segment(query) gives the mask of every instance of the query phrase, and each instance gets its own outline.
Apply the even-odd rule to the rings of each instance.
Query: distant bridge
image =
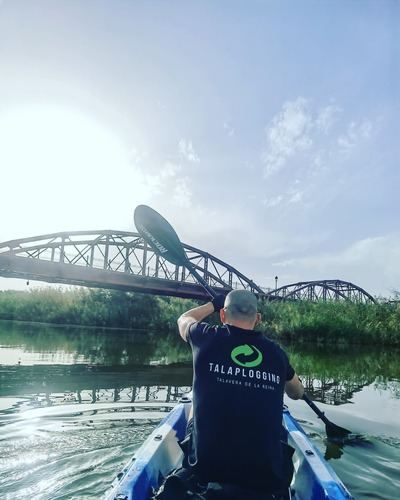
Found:
[[[197,299],[205,299],[208,295],[184,267],[171,264],[154,252],[138,233],[106,230],[96,231],[61,232],[15,240],[0,243],[0,276],[90,287],[96,287]],[[348,300],[362,302],[374,301],[373,297],[357,286],[340,280],[332,280],[305,282],[289,285],[273,290],[266,291],[233,267],[208,253],[185,244],[184,248],[189,259],[199,273],[216,292],[225,294],[234,289],[247,289],[269,300]]]
[[[301,282],[283,286],[271,291],[266,294],[269,300],[300,300],[317,302],[321,301],[336,300],[347,300],[353,302],[375,302],[375,299],[366,291],[352,283],[340,280],[322,280],[316,281]]]

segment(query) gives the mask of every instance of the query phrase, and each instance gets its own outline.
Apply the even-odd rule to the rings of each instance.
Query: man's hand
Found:
[[[212,301],[211,301],[214,307],[214,311],[217,312],[224,308],[225,296],[221,294],[217,294],[213,299]]]

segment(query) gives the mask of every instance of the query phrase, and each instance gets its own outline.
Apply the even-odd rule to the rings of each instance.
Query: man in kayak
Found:
[[[254,492],[254,498],[280,498],[279,494],[288,488],[288,474],[287,445],[282,442],[282,416],[284,391],[292,400],[303,397],[304,388],[282,349],[253,328],[262,320],[257,310],[257,297],[247,290],[233,290],[224,298],[218,295],[213,301],[187,311],[178,318],[179,334],[191,346],[193,357],[193,418],[188,427],[190,439],[185,464],[202,482],[209,483],[217,482],[237,486],[237,498],[250,498],[250,491]],[[212,326],[202,321],[214,312],[218,312],[223,326]],[[245,497],[239,491],[249,490]],[[291,466],[291,452],[289,461]]]

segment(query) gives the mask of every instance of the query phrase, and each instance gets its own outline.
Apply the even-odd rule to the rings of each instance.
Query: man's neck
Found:
[[[238,321],[230,321],[229,323],[225,323],[225,324],[247,330],[252,330],[254,329],[254,325],[255,324],[246,322]]]

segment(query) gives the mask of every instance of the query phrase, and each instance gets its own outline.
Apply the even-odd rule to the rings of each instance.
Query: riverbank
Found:
[[[59,325],[112,328],[127,330],[145,330],[172,331],[176,330],[176,319],[185,311],[197,305],[196,301],[108,290],[79,288],[66,289],[43,288],[30,291],[0,291],[0,319],[18,321],[25,321]],[[260,302],[259,308],[263,319],[258,328],[277,340],[308,342],[320,344],[359,344],[400,346],[400,303],[359,304],[344,302],[323,302],[317,303],[300,301],[298,302]],[[217,314],[213,320],[218,321]]]
[[[381,303],[373,304],[353,303],[341,301],[321,302],[317,303],[311,302],[299,301],[297,302],[277,302],[261,304],[260,309],[263,319],[259,329],[269,332],[272,337],[288,341],[310,342],[320,344],[359,344],[400,346],[400,303]]]

